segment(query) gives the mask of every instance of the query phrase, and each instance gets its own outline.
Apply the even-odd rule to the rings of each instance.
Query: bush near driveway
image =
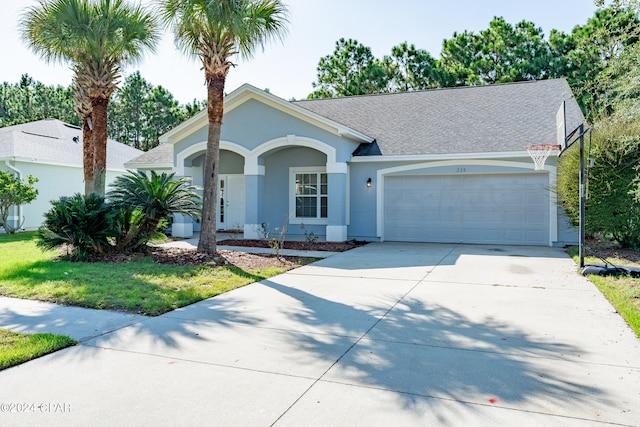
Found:
[[[589,170],[588,183],[588,198],[585,209],[585,227],[588,234],[610,234],[622,247],[640,250],[640,197],[636,197],[640,160],[640,120],[628,121],[622,118],[609,117],[594,124],[592,146],[590,156],[594,161],[594,166]],[[577,142],[570,149],[563,153],[559,160],[558,169],[557,190],[561,205],[574,224],[578,225],[579,209],[579,152]],[[585,150],[588,148],[588,138]]]

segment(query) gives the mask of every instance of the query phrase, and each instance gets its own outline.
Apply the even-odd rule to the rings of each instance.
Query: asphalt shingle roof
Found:
[[[131,160],[126,163],[128,167],[134,168],[138,165],[159,164],[161,163],[172,164],[173,160],[173,144],[166,143],[162,143],[150,150]]]
[[[16,158],[46,163],[83,167],[83,158],[82,131],[79,127],[65,123],[56,119],[45,119],[28,123],[0,128],[0,159]],[[142,151],[110,139],[107,142],[107,169],[124,169],[125,162],[140,155]]]
[[[296,105],[338,122],[375,139],[382,155],[411,155],[498,152],[522,152],[527,145],[534,143],[556,144],[556,114],[563,100],[569,101],[573,94],[564,78],[540,81],[481,86],[437,89],[433,90],[313,100],[295,101]],[[584,120],[576,101],[571,100],[567,105],[567,127],[569,132]]]
[[[481,86],[448,88],[420,91],[313,100],[293,101],[296,105],[339,123],[375,139],[375,145],[362,144],[356,155],[412,155],[511,152],[523,152],[527,145],[537,143],[556,144],[556,114],[563,100],[566,101],[567,133],[585,120],[565,79],[547,80]],[[132,167],[138,164],[173,163],[173,144],[162,144],[127,163]]]

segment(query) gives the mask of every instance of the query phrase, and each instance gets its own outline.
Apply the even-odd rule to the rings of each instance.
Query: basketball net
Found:
[[[533,144],[528,146],[527,145],[527,150],[534,162],[535,170],[544,170],[545,161],[553,151],[560,151],[560,146],[553,144]]]

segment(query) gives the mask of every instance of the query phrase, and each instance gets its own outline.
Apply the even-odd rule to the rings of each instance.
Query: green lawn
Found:
[[[599,276],[591,275],[589,278],[610,302],[635,332],[638,337],[640,337],[640,278],[632,278],[624,276],[617,277],[611,276]],[[620,266],[625,265],[638,265],[625,259],[613,259],[608,261]],[[585,257],[585,264],[603,264],[602,260],[597,258]],[[570,248],[569,253],[578,264],[578,256],[578,248]]]
[[[0,370],[8,368],[72,345],[77,343],[69,337],[49,334],[22,334],[0,329]]]
[[[4,296],[53,302],[70,305],[101,309],[109,309],[154,316],[284,272],[287,267],[245,271],[233,266],[216,267],[202,266],[177,266],[154,263],[149,257],[117,264],[107,263],[70,262],[58,259],[58,253],[54,251],[43,252],[35,246],[34,233],[20,233],[15,235],[0,234],[0,295]]]

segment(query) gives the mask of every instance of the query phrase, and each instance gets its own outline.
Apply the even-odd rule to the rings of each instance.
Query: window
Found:
[[[321,223],[325,223],[328,216],[328,178],[324,168],[317,168],[295,169],[291,168],[292,182],[292,191],[293,197],[291,209],[294,218],[298,220],[293,222]]]

